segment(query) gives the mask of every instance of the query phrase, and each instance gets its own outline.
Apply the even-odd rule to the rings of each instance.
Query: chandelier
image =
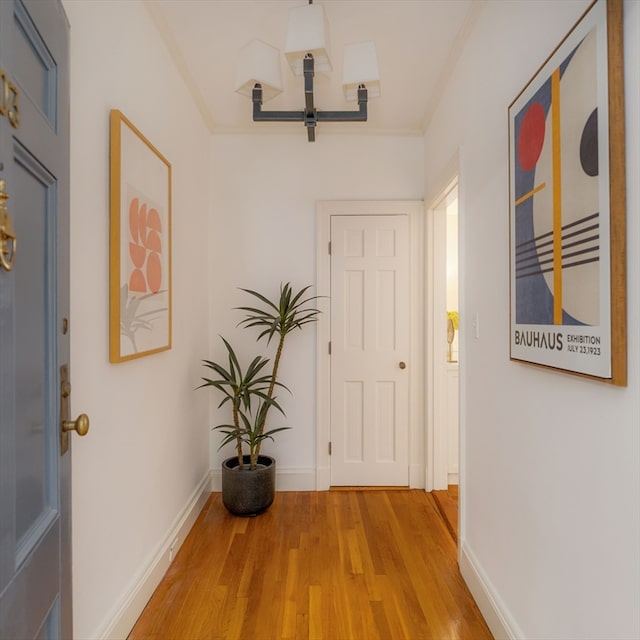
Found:
[[[374,42],[363,42],[345,45],[343,64],[343,90],[347,101],[358,101],[358,110],[330,110],[320,111],[314,107],[314,72],[326,72],[332,69],[329,55],[328,26],[323,6],[308,0],[310,4],[290,9],[285,50],[285,56],[294,75],[304,75],[304,108],[300,110],[280,110],[266,111],[262,109],[263,102],[270,100],[282,91],[280,50],[260,40],[250,41],[239,53],[236,84],[236,91],[251,98],[253,103],[253,120],[257,122],[304,122],[309,142],[315,141],[315,132],[318,122],[363,122],[367,120],[367,99],[380,95],[379,75]]]

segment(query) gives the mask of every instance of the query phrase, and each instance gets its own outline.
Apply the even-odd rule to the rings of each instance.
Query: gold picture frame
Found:
[[[595,0],[509,107],[510,229],[510,358],[621,386],[627,385],[626,305],[625,152],[623,70],[623,24],[621,0]]]
[[[120,111],[115,109],[110,111],[110,339],[109,356],[112,363],[126,361],[170,349],[172,345],[171,229],[171,164]]]

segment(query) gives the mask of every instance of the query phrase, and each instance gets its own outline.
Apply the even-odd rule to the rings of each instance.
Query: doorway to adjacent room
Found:
[[[429,358],[433,384],[432,443],[433,461],[432,472],[434,497],[452,535],[457,539],[458,519],[459,447],[459,335],[460,329],[458,283],[458,181],[456,177],[443,190],[430,209],[430,225],[432,229],[432,252],[428,279],[431,283],[432,298],[429,302],[433,311],[432,320],[431,348]]]

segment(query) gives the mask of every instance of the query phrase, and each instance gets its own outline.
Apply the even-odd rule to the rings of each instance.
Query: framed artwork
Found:
[[[170,349],[172,341],[171,299],[171,165],[126,117],[118,110],[110,111],[110,362],[120,362]]]
[[[596,0],[509,107],[510,227],[510,359],[552,368],[622,386],[626,385],[626,304],[624,108],[623,99],[622,0]]]

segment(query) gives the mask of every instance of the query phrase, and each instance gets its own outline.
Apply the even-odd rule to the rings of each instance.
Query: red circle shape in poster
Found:
[[[544,142],[545,128],[545,118],[543,106],[538,102],[534,102],[528,109],[523,118],[518,137],[518,157],[520,165],[524,171],[529,171],[534,168],[540,156]]]

